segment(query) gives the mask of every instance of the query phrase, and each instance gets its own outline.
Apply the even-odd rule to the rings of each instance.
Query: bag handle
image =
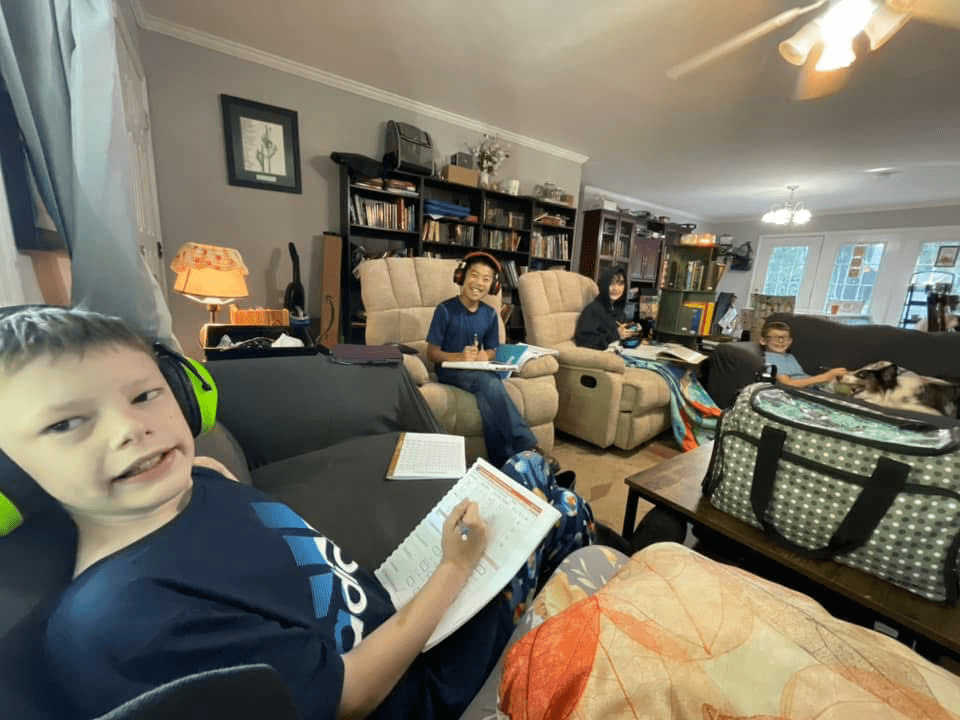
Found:
[[[766,515],[773,495],[775,475],[786,438],[786,431],[768,426],[762,430],[752,482],[750,496],[753,512],[767,533],[790,550],[807,557],[822,559],[831,559],[838,555],[854,551],[865,544],[898,495],[905,487],[910,466],[884,457],[879,458],[874,471],[845,517],[825,547],[810,549],[792,542],[779,532]]]

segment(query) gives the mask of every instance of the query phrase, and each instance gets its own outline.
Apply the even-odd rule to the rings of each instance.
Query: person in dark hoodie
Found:
[[[624,312],[627,298],[625,270],[619,266],[612,266],[602,273],[598,284],[599,294],[592,302],[585,307],[577,321],[574,340],[577,346],[605,350],[611,342],[628,339],[637,335],[638,331],[629,327],[625,322]]]

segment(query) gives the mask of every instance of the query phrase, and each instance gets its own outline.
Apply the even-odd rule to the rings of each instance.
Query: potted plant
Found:
[[[480,142],[475,146],[470,148],[480,172],[480,182],[482,186],[489,187],[492,178],[502,163],[509,155],[506,148],[499,139],[484,133]]]

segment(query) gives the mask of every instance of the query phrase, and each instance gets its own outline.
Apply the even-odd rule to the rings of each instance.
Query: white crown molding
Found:
[[[901,203],[885,205],[872,205],[856,206],[842,209],[812,210],[813,218],[812,222],[821,217],[833,217],[859,214],[930,209],[945,207],[960,207],[960,198],[955,199],[924,201],[909,203]],[[761,223],[762,211],[756,215],[721,217],[709,217],[706,221],[724,224],[751,222]]]
[[[156,17],[143,10],[140,0],[131,0],[135,16],[141,28],[209,49],[247,61],[256,63],[376,101],[404,109],[473,131],[494,135],[502,140],[582,165],[589,160],[588,156],[433,106],[338,75],[199,30]]]
[[[672,216],[679,216],[700,222],[705,222],[706,219],[694,213],[681,209],[662,205],[600,188],[590,185],[583,185],[583,195],[584,201],[589,194],[598,195],[614,201],[635,205],[640,205],[647,209],[669,214]],[[581,202],[581,206],[585,203]]]

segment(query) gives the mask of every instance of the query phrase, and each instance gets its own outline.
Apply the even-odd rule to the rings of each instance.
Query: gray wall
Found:
[[[410,122],[432,133],[438,160],[477,142],[479,133],[296,76],[141,29],[138,40],[149,89],[163,243],[168,264],[184,241],[205,242],[233,247],[240,251],[251,273],[247,278],[250,296],[237,305],[281,308],[285,286],[291,279],[291,266],[286,247],[291,240],[298,248],[309,313],[319,316],[320,234],[325,231],[340,232],[338,167],[328,158],[332,151],[355,152],[381,158],[385,121],[392,119]],[[298,114],[303,193],[295,194],[228,186],[219,95],[223,93],[295,110]],[[514,145],[497,178],[519,178],[523,195],[531,192],[534,185],[549,180],[571,191],[580,186],[580,164],[525,147]],[[203,306],[170,292],[174,331],[188,354],[199,354],[198,329],[208,316]],[[228,311],[222,308],[219,321],[225,321]]]
[[[755,256],[759,246],[758,241],[761,235],[795,234],[799,231],[812,234],[832,232],[923,228],[960,225],[960,205],[943,206],[830,215],[815,215],[810,223],[799,230],[795,228],[781,228],[763,224],[755,219],[732,222],[717,221],[710,223],[712,233],[732,235],[735,246],[747,239],[751,242]],[[728,271],[721,280],[718,290],[733,292],[738,296],[737,305],[742,308],[749,303],[751,271]],[[915,258],[909,264],[908,274],[914,268]],[[906,291],[906,281],[902,290]]]

